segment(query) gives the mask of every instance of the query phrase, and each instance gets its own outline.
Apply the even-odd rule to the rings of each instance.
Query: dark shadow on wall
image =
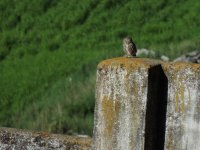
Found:
[[[166,76],[161,66],[162,65],[158,65],[149,69],[148,85],[147,104],[146,116],[145,125],[145,150],[164,150],[165,133],[166,121],[167,98],[168,88],[168,81]]]

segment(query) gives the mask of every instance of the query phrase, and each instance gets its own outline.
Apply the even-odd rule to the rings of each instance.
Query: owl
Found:
[[[137,50],[136,46],[133,42],[131,37],[125,37],[123,40],[123,50],[125,54],[125,57],[132,57],[136,56]]]

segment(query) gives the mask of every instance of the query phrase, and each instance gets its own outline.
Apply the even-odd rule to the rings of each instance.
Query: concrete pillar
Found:
[[[167,112],[166,123],[165,144],[165,150],[196,150],[200,149],[200,64],[178,63],[168,63],[163,65],[166,74],[168,79],[168,93]]]
[[[160,109],[157,107],[159,103],[159,98],[163,99],[162,98],[162,85],[159,90],[157,83],[159,86],[166,83],[166,78],[164,83],[162,81],[163,79],[161,71],[160,62],[155,60],[148,59],[132,58],[116,58],[114,59],[106,60],[102,62],[98,65],[96,87],[96,100],[95,113],[93,149],[98,150],[109,150],[113,149],[118,150],[127,150],[131,149],[136,150],[143,150],[145,146],[148,150],[152,149],[156,150],[155,145],[158,134],[155,133],[157,129],[156,126],[156,122],[160,122],[155,118],[156,114],[160,114]],[[147,105],[149,105],[150,109],[153,109],[152,114],[149,114],[150,119],[146,119],[146,112],[150,110],[148,110]],[[145,128],[149,131],[145,133]],[[145,141],[146,136],[149,141]],[[150,103],[146,104],[149,99]],[[144,123],[147,121],[148,125]],[[166,96],[165,94],[163,100]],[[154,106],[154,102],[156,103]]]

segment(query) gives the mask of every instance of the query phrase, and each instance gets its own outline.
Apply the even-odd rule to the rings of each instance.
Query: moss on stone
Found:
[[[50,149],[48,150],[55,149],[63,149],[82,150],[87,150],[91,148],[91,139],[89,138],[84,138],[72,136],[61,135],[55,134],[51,134],[44,132],[39,132],[29,131],[18,129],[4,128],[0,128],[0,149],[7,149],[7,148],[11,149],[13,148],[17,150],[26,149]]]
[[[134,58],[118,57],[120,58],[116,58],[105,60],[98,64],[98,69],[103,68],[108,68],[106,67],[111,66],[115,67],[114,66],[118,67],[120,66],[122,68],[126,68],[127,71],[132,71],[133,68],[150,68],[152,66],[158,65],[158,64],[162,62],[162,61],[152,59],[142,58]]]
[[[105,127],[104,134],[110,138],[112,138],[114,125],[116,122],[119,114],[120,106],[120,102],[118,101],[113,101],[112,99],[108,99],[108,97],[104,96],[103,100],[102,101],[102,112],[105,119]]]

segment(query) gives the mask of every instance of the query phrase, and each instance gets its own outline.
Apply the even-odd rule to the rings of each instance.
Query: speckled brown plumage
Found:
[[[133,41],[131,37],[125,37],[123,40],[123,50],[125,54],[125,57],[132,57],[136,56],[137,50],[136,46]]]

